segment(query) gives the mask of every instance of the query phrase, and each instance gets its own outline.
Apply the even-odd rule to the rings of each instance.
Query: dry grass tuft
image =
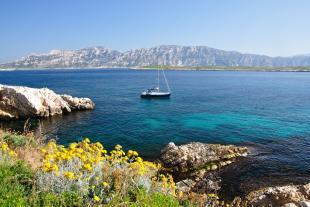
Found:
[[[40,165],[42,158],[40,151],[45,142],[43,137],[37,137],[31,132],[27,131],[23,133],[20,133],[8,130],[2,129],[0,129],[0,142],[4,141],[9,144],[12,149],[17,153],[17,158],[21,160],[23,160],[33,169],[37,169]]]

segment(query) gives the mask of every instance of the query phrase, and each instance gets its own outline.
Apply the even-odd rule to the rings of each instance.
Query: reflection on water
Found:
[[[19,132],[23,132],[25,128],[29,130],[35,134],[35,136],[42,136],[48,139],[60,139],[62,134],[61,130],[63,126],[67,126],[68,130],[73,130],[78,133],[81,128],[77,126],[82,123],[89,118],[91,113],[94,113],[91,111],[75,111],[68,114],[59,115],[45,118],[34,118],[27,120],[24,119],[20,120],[4,121],[0,121],[1,127],[2,128],[8,129]],[[63,142],[64,140],[60,141]]]

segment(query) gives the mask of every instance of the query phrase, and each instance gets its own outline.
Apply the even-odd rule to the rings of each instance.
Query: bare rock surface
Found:
[[[184,192],[211,193],[216,193],[220,188],[221,179],[216,174],[217,170],[236,161],[236,158],[247,156],[248,152],[247,147],[239,147],[232,145],[208,144],[193,142],[188,144],[177,146],[173,143],[169,143],[161,152],[160,159],[165,169],[174,176],[178,189]]]
[[[249,150],[245,147],[239,147],[231,145],[207,144],[196,142],[178,146],[173,143],[169,143],[161,152],[160,160],[167,171],[173,174],[177,181],[176,185],[179,190],[186,193],[194,192],[195,193],[208,195],[213,194],[217,194],[221,186],[221,178],[217,172],[220,172],[222,167],[236,162],[238,157],[242,157],[247,156]],[[310,207],[310,183],[305,185],[294,185],[276,186],[264,188],[249,193],[241,198],[237,196],[230,204],[230,206],[239,207],[260,207],[264,206],[277,207]],[[215,204],[211,206],[221,206],[216,204]]]
[[[61,95],[61,98],[68,103],[71,109],[74,110],[90,110],[94,109],[94,104],[91,99],[87,98],[81,98],[73,97],[69,95]]]
[[[244,198],[242,202],[242,206],[251,206],[255,207],[262,206],[286,206],[284,207],[293,206],[303,207],[306,206],[310,206],[310,183],[305,185],[291,185],[271,187],[264,188],[260,190],[251,192]]]
[[[170,168],[174,172],[180,172],[178,173],[194,171],[205,167],[211,170],[215,170],[219,167],[230,164],[233,162],[236,157],[247,156],[248,151],[246,147],[239,147],[232,145],[208,144],[201,143],[197,142],[193,142],[188,144],[177,146],[173,143],[169,143],[161,152],[160,160],[166,168]]]
[[[47,88],[43,88],[39,89],[19,86],[14,86],[0,85],[0,119],[14,119],[36,117],[47,117],[61,114],[70,112],[76,110],[89,110],[94,109],[95,105],[90,99],[86,98],[77,98],[67,95],[58,95],[53,91]]]

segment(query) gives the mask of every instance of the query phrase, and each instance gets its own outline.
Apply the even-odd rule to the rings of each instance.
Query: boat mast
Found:
[[[159,72],[160,68],[158,68],[157,73],[157,86],[159,92]]]
[[[167,80],[163,69],[162,70],[162,71],[164,78],[168,91],[169,92],[170,92],[170,88]]]

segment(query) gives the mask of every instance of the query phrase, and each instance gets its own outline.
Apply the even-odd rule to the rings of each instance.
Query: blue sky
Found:
[[[0,5],[0,62],[8,61],[33,52],[44,52],[54,49],[76,49],[84,47],[99,45],[122,51],[144,47],[149,47],[164,44],[193,45],[203,45],[226,50],[235,50],[241,52],[263,54],[274,56],[286,56],[310,53],[310,0],[304,0],[23,0],[1,0]]]

